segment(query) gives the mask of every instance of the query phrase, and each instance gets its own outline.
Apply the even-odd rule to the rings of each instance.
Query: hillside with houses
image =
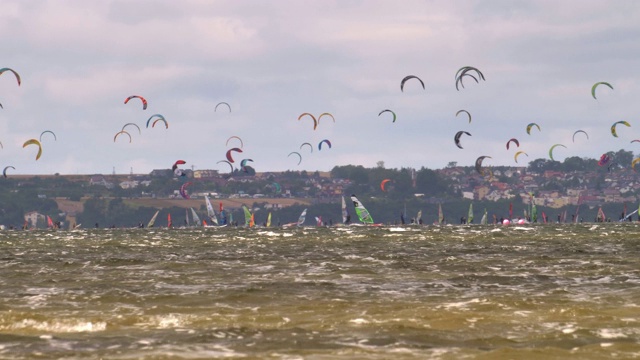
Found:
[[[0,193],[5,205],[0,213],[0,223],[16,226],[24,222],[34,227],[48,215],[56,221],[70,223],[83,219],[92,223],[121,223],[138,222],[160,208],[177,210],[191,207],[202,208],[205,195],[231,211],[238,210],[243,203],[258,210],[278,212],[284,218],[295,217],[299,206],[317,207],[317,213],[328,212],[323,216],[339,218],[333,212],[341,197],[353,193],[369,203],[386,222],[397,221],[399,208],[427,209],[433,213],[434,204],[448,204],[450,216],[456,218],[465,204],[476,203],[500,213],[507,203],[524,211],[534,204],[550,212],[569,211],[578,213],[581,206],[586,209],[617,204],[637,206],[640,187],[640,178],[632,168],[619,165],[632,158],[632,154],[622,150],[611,154],[612,158],[620,160],[609,166],[601,166],[593,159],[569,158],[562,162],[538,159],[525,166],[502,166],[478,168],[451,163],[445,168],[433,170],[426,168],[387,169],[381,161],[373,168],[352,165],[335,167],[331,172],[256,172],[236,169],[233,173],[220,173],[216,170],[184,170],[177,175],[169,169],[154,170],[148,174],[115,174],[31,176],[19,175],[7,178],[0,189]],[[13,207],[7,204],[20,204]],[[329,205],[323,210],[323,204]]]

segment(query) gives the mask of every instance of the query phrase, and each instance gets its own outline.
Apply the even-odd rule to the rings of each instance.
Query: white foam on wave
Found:
[[[257,233],[260,235],[262,235],[272,237],[278,237],[281,235],[271,231],[261,231]]]
[[[529,231],[534,230],[534,228],[524,227],[517,226],[512,228],[515,230]]]
[[[349,322],[354,323],[359,325],[371,323],[368,320],[360,318],[356,318],[349,321]]]
[[[106,330],[106,322],[95,322],[69,319],[61,320],[43,321],[39,321],[32,319],[24,319],[11,325],[10,328],[14,330],[19,330],[28,329],[48,332],[59,333],[96,332]]]
[[[597,331],[597,335],[602,338],[606,339],[625,338],[628,336],[626,335],[619,330],[615,329],[601,329]]]
[[[160,329],[164,329],[179,328],[183,327],[187,320],[184,315],[176,314],[169,314],[165,315],[161,315],[149,317],[147,321],[136,323],[135,325],[147,328]]]
[[[467,309],[468,305],[473,304],[486,302],[486,301],[478,299],[479,298],[476,298],[466,301],[447,303],[446,303],[441,306],[438,307],[440,308],[444,308],[448,310],[454,308],[463,309]]]
[[[405,228],[401,227],[390,227],[389,230],[391,232],[404,232],[409,231]]]

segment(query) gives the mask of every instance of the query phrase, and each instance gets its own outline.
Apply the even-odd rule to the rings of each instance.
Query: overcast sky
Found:
[[[604,152],[623,149],[639,152],[640,143],[629,143],[640,136],[640,1],[373,1],[369,0],[191,1],[79,1],[4,0],[0,14],[0,68],[8,67],[21,74],[22,86],[9,71],[0,75],[0,167],[15,166],[7,173],[42,174],[147,173],[154,169],[170,168],[178,158],[187,161],[183,167],[229,172],[229,165],[221,162],[228,150],[241,144],[230,136],[241,137],[243,153],[233,153],[236,168],[245,157],[258,172],[291,170],[328,171],[337,165],[361,165],[368,168],[383,160],[386,168],[441,168],[452,162],[471,167],[478,156],[488,155],[484,165],[521,165],[538,158],[548,158],[548,148],[559,142],[567,147],[554,149],[554,159],[561,161],[570,156],[597,158]],[[455,73],[461,66],[473,66],[481,70],[487,80],[476,83],[468,76],[459,92],[455,87]],[[25,141],[39,136],[47,129],[56,134],[42,134],[42,157],[36,161],[37,146],[22,147]],[[331,113],[336,121],[324,115],[314,131],[310,117],[297,118],[306,112],[316,115]],[[168,130],[160,123],[146,128],[147,119],[159,113],[168,121]],[[604,80],[615,88],[598,87],[596,100],[591,95],[592,84]],[[632,127],[618,126],[618,139],[610,133],[612,123],[627,120]],[[114,136],[130,121],[140,127],[127,126],[132,141],[124,134],[114,142]],[[456,148],[453,138],[458,130],[472,133],[461,138],[463,149]],[[402,93],[399,82],[409,74],[424,80],[425,90],[416,79],[408,80]],[[137,98],[123,104],[129,95],[142,95],[149,103],[145,111]],[[511,137],[520,140],[520,148],[504,147]],[[317,150],[321,140],[328,139],[333,147]],[[525,128],[531,121],[540,125],[528,135]],[[473,115],[470,123],[465,115],[454,115],[463,108]],[[527,152],[516,163],[513,157],[518,149]],[[390,113],[378,114],[388,108],[398,115],[394,124]],[[571,136],[580,128],[589,134],[578,134],[574,143]],[[232,111],[221,105],[214,111],[219,102],[228,102]]]

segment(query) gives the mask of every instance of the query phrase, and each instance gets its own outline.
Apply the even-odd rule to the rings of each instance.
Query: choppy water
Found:
[[[281,229],[107,230],[0,232],[0,359],[206,359],[213,358],[276,359],[434,359],[609,358],[640,358],[640,226],[635,224],[575,225],[543,225],[502,228],[489,226],[402,228],[397,227],[367,228],[360,227]]]

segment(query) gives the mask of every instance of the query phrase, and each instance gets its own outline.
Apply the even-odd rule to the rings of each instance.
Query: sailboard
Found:
[[[352,193],[351,198],[351,199],[355,209],[355,211],[361,223],[365,224],[366,225],[372,225],[379,226],[382,224],[375,224],[373,219],[369,212],[353,193]]]
[[[249,227],[251,226],[250,224],[252,216],[252,215],[250,211],[246,205],[242,205],[242,208],[244,212],[245,220],[244,225],[245,227]]]
[[[202,223],[199,217],[193,208],[190,208],[192,216],[192,221],[193,219],[194,226],[198,227],[202,226]]]
[[[345,224],[349,224],[350,222],[350,215],[347,208],[346,202],[344,196],[342,196],[341,210],[342,212],[342,223]]]
[[[297,221],[298,222],[288,223],[281,226],[284,227],[290,227],[297,226],[299,227],[303,225],[306,219],[306,217],[307,209],[305,208],[300,215]]]
[[[209,196],[205,196],[205,203],[207,211],[207,215],[211,221],[213,225],[207,225],[207,227],[211,227],[220,226],[214,209],[208,197]]]
[[[467,224],[472,224],[473,222],[474,217],[473,210],[473,204],[471,203],[469,207],[467,220]]]
[[[154,226],[156,219],[160,211],[161,210],[157,210],[152,217],[148,223],[147,226],[149,228]]]
[[[223,206],[222,202],[219,203],[220,222],[221,225],[228,225],[226,213]]]
[[[302,226],[304,223],[306,219],[306,215],[307,209],[305,208],[300,215],[296,224],[298,226]]]

